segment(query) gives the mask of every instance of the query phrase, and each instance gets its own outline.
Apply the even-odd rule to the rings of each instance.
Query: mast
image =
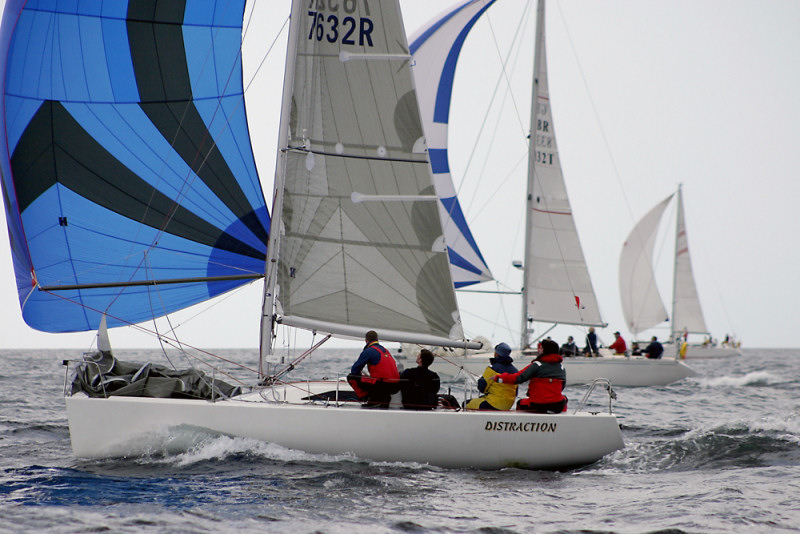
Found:
[[[522,312],[521,338],[520,349],[528,348],[532,331],[533,316],[530,310],[528,281],[530,265],[532,221],[531,214],[534,206],[533,201],[535,176],[536,172],[535,168],[537,115],[539,88],[540,48],[543,44],[545,11],[545,0],[539,0],[537,8],[537,20],[535,41],[531,109],[530,114],[528,168],[528,175],[526,199],[525,246],[523,265]]]
[[[263,364],[267,361],[281,362],[273,357],[272,347],[275,323],[276,289],[277,285],[279,248],[282,225],[283,197],[287,152],[291,138],[290,126],[291,100],[294,76],[300,16],[302,12],[302,0],[295,0],[292,4],[290,21],[281,109],[273,199],[273,205],[265,271],[264,295],[262,305],[260,344],[259,375],[263,376]]]
[[[680,246],[681,221],[683,216],[682,193],[682,184],[679,184],[676,198],[677,202],[677,207],[675,233],[675,240],[673,260],[673,283],[671,315],[671,338],[679,351],[680,347],[678,340],[680,330],[676,318],[677,286],[678,274],[678,262]]]

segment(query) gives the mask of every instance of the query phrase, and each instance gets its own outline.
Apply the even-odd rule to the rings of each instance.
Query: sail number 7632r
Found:
[[[339,16],[334,14],[327,15],[318,11],[309,11],[307,16],[312,17],[308,39],[320,41],[324,39],[331,43],[335,43],[341,40],[341,44],[346,45],[373,46],[372,33],[374,26],[373,22],[370,18],[345,16],[340,20]]]

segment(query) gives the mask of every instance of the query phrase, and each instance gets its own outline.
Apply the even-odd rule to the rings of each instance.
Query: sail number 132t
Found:
[[[312,17],[308,39],[320,41],[324,39],[331,43],[340,42],[345,45],[373,46],[372,33],[374,26],[373,22],[370,18],[346,16],[340,19],[338,15],[332,14],[326,16],[323,12],[309,11],[307,16]]]

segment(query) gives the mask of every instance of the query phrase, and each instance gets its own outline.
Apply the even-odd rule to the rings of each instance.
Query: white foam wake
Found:
[[[743,376],[727,376],[700,378],[698,381],[701,386],[710,387],[730,387],[756,385],[769,385],[783,381],[780,377],[766,371],[756,371],[748,373]]]

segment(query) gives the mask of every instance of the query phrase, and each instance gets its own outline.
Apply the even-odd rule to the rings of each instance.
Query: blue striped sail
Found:
[[[269,219],[250,144],[244,104],[240,47],[245,0],[203,1],[118,0],[111,2],[7,0],[0,33],[1,80],[3,93],[0,170],[16,280],[24,320],[33,328],[54,333],[97,329],[102,314],[107,314],[109,327],[139,322],[193,305],[263,276]]]
[[[410,47],[414,60],[414,70],[422,122],[434,177],[435,190],[440,199],[440,210],[449,251],[452,276],[456,288],[494,279],[471,233],[456,194],[450,170],[448,155],[448,137],[449,115],[456,64],[465,38],[479,17],[493,4],[495,0],[468,0],[432,20],[410,38]]]

